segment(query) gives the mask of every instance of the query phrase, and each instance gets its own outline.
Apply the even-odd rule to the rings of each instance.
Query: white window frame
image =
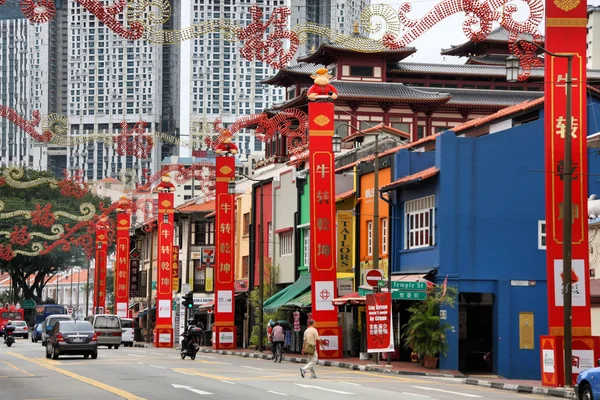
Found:
[[[273,257],[273,237],[272,222],[268,222],[268,256],[271,260]]]
[[[538,223],[538,249],[541,250],[546,250],[547,234],[546,228],[547,228],[545,220],[539,220]]]
[[[388,242],[387,244],[388,238],[388,234],[387,229],[388,231],[388,226],[387,221],[388,223],[388,218],[382,218],[381,221],[381,250],[382,254],[387,254],[387,248]]]
[[[432,195],[404,202],[404,250],[410,249],[425,248],[435,246],[435,196]]]
[[[308,228],[304,229],[304,266],[306,266],[309,270],[310,268],[310,230],[311,229]]]
[[[373,221],[367,221],[367,255],[372,257],[373,253]]]
[[[287,232],[282,233],[279,235],[280,253],[280,257],[292,255],[293,253],[293,234],[292,230]]]

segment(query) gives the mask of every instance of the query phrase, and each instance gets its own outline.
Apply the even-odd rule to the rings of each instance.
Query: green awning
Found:
[[[301,275],[296,282],[282,290],[264,302],[263,309],[266,312],[275,312],[283,305],[294,299],[305,292],[310,289],[311,283],[311,277],[310,274]]]
[[[292,308],[292,309],[297,307],[302,308],[307,308],[311,306],[312,304],[312,293],[309,289],[309,291],[297,297],[283,305],[282,308]]]

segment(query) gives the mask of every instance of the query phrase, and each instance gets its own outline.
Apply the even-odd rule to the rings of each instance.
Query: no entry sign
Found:
[[[366,283],[371,286],[374,287],[378,286],[379,281],[383,279],[383,275],[381,271],[379,270],[371,270],[367,272],[366,277]]]

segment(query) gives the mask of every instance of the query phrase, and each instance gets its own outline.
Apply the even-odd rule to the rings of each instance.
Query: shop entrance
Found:
[[[459,368],[461,372],[470,372],[489,373],[493,372],[492,356],[493,336],[493,306],[494,296],[490,293],[479,293],[461,292],[459,295]]]

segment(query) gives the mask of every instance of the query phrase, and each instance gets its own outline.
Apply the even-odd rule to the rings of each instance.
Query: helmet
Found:
[[[7,325],[12,325],[12,321],[10,319],[7,323]]]

